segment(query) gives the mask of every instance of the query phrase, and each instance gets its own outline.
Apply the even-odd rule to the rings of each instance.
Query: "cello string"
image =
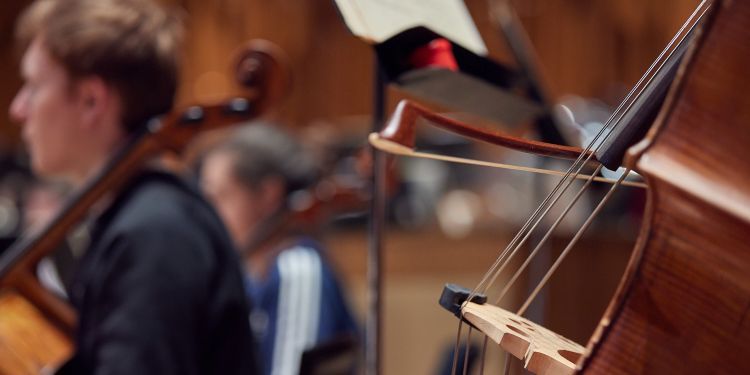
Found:
[[[633,88],[589,144],[553,191],[544,201],[540,207],[550,201],[549,197],[554,194],[558,187],[564,183],[573,168],[581,159],[597,142],[599,137],[606,131],[605,139],[608,138],[627,112],[629,112],[640,96],[651,83],[665,64],[673,55],[678,46],[684,41],[685,36],[689,34],[708,9],[707,1],[704,0],[680,29],[667,46],[660,54],[654,62]],[[487,273],[496,273],[498,262],[495,262]],[[497,277],[497,273],[492,279],[493,281],[483,289],[484,293],[492,285]],[[541,220],[540,218],[528,231],[533,231],[538,225]],[[593,153],[589,153],[583,164],[587,163],[592,158]],[[486,281],[486,276],[474,290],[479,290],[482,283]],[[603,143],[599,143],[594,149],[596,152]],[[505,249],[499,258],[503,257],[509,248]],[[569,182],[563,190],[567,190],[570,185]],[[574,175],[577,175],[581,169],[580,166]],[[509,261],[511,257],[508,257],[505,262]],[[553,206],[558,199],[554,199]],[[550,210],[546,210],[544,214],[545,215]],[[526,226],[520,231],[525,231]],[[470,297],[475,293],[471,292]],[[541,210],[537,209],[536,213]]]
[[[517,311],[517,315],[522,315],[540,291],[545,285],[559,266],[563,260],[577,242],[596,216],[611,197],[619,185],[619,183],[615,183],[609,190],[583,224],[547,272],[541,281],[537,285],[533,292],[529,296],[521,308]],[[620,177],[621,181],[625,175],[624,175]]]
[[[452,375],[456,375],[457,365],[457,358],[459,353],[460,341],[461,332],[463,324],[463,319],[459,317],[459,322],[457,331],[456,340],[453,352],[451,372],[449,373]]]
[[[498,258],[492,266],[496,267],[503,257],[524,232],[524,229],[528,227],[536,215],[538,215],[545,203],[551,199],[552,194],[562,186],[562,182],[560,182],[553,191],[537,209],[531,217],[526,222],[521,230],[516,235],[508,246]],[[464,306],[473,298],[480,286],[476,286],[469,296],[460,308],[459,313],[460,314]],[[456,343],[460,342],[460,334],[463,323],[463,318],[460,317],[458,325]],[[453,369],[451,373],[454,374],[457,362],[456,361],[458,350],[458,346],[454,347],[453,365]],[[487,340],[486,334],[483,344],[482,353],[486,352]],[[482,282],[484,282],[489,274],[489,272],[485,274]],[[498,274],[496,273],[490,283],[492,283]],[[562,193],[554,199],[556,202],[562,194]],[[570,179],[568,184],[572,183],[573,179]],[[508,358],[506,352],[506,361]],[[549,210],[551,206],[546,208]],[[481,361],[485,361],[483,357]],[[578,169],[582,168],[583,164]],[[545,215],[546,211],[542,214]]]
[[[507,375],[510,373],[510,369],[511,361],[510,353],[506,351],[504,357],[504,362],[503,360],[504,366],[503,374],[505,375]]]
[[[469,351],[471,340],[472,327],[470,325],[468,330],[464,355],[463,371],[462,373],[463,375],[467,375],[469,356]]]
[[[490,166],[520,170],[534,171],[547,174],[563,175],[563,178],[527,221],[505,250],[501,254],[485,276],[491,274],[502,261],[504,257],[508,254],[510,249],[514,247],[512,254],[524,243],[528,236],[524,237],[520,244],[516,245],[518,240],[531,224],[531,231],[538,225],[540,221],[568,188],[575,178],[589,179],[592,178],[599,181],[610,181],[594,175],[581,175],[580,172],[585,163],[589,161],[593,154],[589,154],[583,163],[579,161],[586,151],[582,153],[576,163],[565,173],[558,171],[551,171],[543,169],[537,169],[524,167],[512,166],[505,164],[488,162],[442,155],[429,154],[410,150],[402,150],[401,154],[406,155],[440,160],[459,163],[466,163],[475,165]],[[476,294],[476,290],[481,289],[481,285],[486,282],[487,278],[486,276],[470,295],[469,300]],[[630,182],[629,181],[624,184],[631,186],[645,187],[644,183]],[[555,194],[566,181],[568,182],[562,192],[555,196]],[[497,273],[488,284],[487,288],[494,283]],[[573,173],[571,172],[574,167],[578,164],[578,169]],[[594,143],[597,137],[606,129],[603,127],[599,134],[594,139]],[[567,176],[575,176],[568,180]],[[597,168],[597,173],[601,168]],[[541,217],[538,216],[541,211]]]
[[[638,86],[648,77],[648,74],[658,62],[658,58],[652,65],[648,72],[638,82],[635,87],[618,107],[613,115],[601,129],[593,140],[567,172],[556,188],[556,189],[564,183],[571,171],[580,161],[583,156],[596,142],[603,132],[608,128],[608,124],[611,124],[613,119],[617,117],[617,122],[621,119],[625,112],[620,110],[627,104],[627,110],[631,107],[636,100],[629,102],[629,100],[638,89],[640,89],[639,94],[644,90]],[[463,161],[464,163],[466,160],[460,158],[445,156],[422,153],[412,151],[409,155],[436,159],[455,162]],[[485,165],[489,165],[492,163],[476,161],[474,164]],[[486,281],[486,276],[480,283],[479,286]],[[501,259],[506,252],[505,250],[498,259]],[[495,267],[493,266],[488,274],[490,274]],[[545,200],[540,208],[545,204],[548,200]],[[649,77],[648,82],[650,82],[653,77]],[[470,297],[476,294],[474,290]],[[663,51],[660,57],[664,55],[665,51]],[[589,156],[586,160],[590,160],[591,154]],[[618,112],[622,112],[618,118]],[[532,219],[526,222],[528,223],[534,219]],[[526,226],[520,231],[522,232]],[[610,129],[610,134],[612,129]]]
[[[607,128],[609,124],[611,124],[613,119],[617,116],[618,112],[623,112],[617,119],[618,122],[624,115],[624,111],[620,110],[627,104],[627,108],[630,108],[635,100],[629,103],[628,101],[639,88],[639,86],[653,69],[659,61],[658,58],[652,65],[644,76],[640,79],[634,88],[626,97],[624,101],[619,105],[615,112],[594,138],[587,148],[578,158],[565,175],[555,189],[555,191],[564,183],[567,177],[579,162],[583,156],[596,142],[601,135]],[[411,155],[429,157],[446,160],[447,161],[457,161],[461,159],[452,157],[438,156],[430,154],[417,153],[412,151]],[[485,276],[489,275],[498,263],[496,260],[496,263]],[[545,200],[537,210],[537,213],[547,201],[549,200]],[[486,277],[480,282],[479,287],[486,281],[487,277]],[[533,215],[527,222],[527,224],[533,221]],[[644,90],[641,87],[636,97]],[[473,290],[469,298],[476,294]],[[527,226],[525,224],[521,231],[522,232]],[[663,51],[660,57],[664,55],[665,51]],[[590,160],[590,154],[586,161]],[[652,78],[653,77],[649,77],[649,83]],[[502,254],[498,259],[502,258]],[[506,250],[502,253],[505,254]]]
[[[582,157],[586,151],[584,151],[579,157],[563,178],[535,211],[530,218],[526,221],[524,225],[501,255],[495,262],[491,268],[491,270],[499,264],[502,258],[522,235],[524,231],[539,214],[550,200],[552,200],[551,204],[547,206],[539,219],[543,218],[552,206],[562,195],[574,179],[572,178],[568,180],[567,184],[561,193],[552,199],[553,195],[558,191],[570,174],[575,165]],[[461,309],[470,301],[477,292],[483,282],[485,282],[491,272],[492,271],[488,271],[480,283],[470,294],[466,301],[461,307]],[[460,330],[463,323],[463,319],[459,319],[459,327],[457,333],[457,341],[460,336]],[[486,334],[483,344],[482,352],[486,353],[487,337]],[[583,161],[579,166],[575,173],[579,175],[581,168],[586,164]],[[499,273],[495,273],[489,285],[493,284]],[[506,362],[509,366],[508,355],[506,351]],[[529,232],[522,241],[526,240],[531,232]],[[540,222],[538,221],[531,226],[534,227]],[[592,158],[590,154],[586,161]],[[604,127],[597,136],[598,137],[604,129]],[[455,367],[455,354],[453,367]],[[457,354],[457,347],[455,351]]]
[[[479,375],[484,375],[485,361],[486,351],[488,340],[488,336],[484,334],[482,350],[480,357],[480,364]]]
[[[387,140],[381,139],[377,133],[372,133],[369,138],[371,144],[375,147],[387,152],[400,155],[422,157],[426,157],[422,155],[433,156],[432,154],[415,154],[415,150]],[[559,190],[562,185],[562,182],[555,187],[553,191],[537,209],[532,215],[524,224],[522,228],[501,255],[496,259],[494,264],[490,268],[490,270],[495,269],[507,252],[518,240],[524,232],[534,220],[555,192]],[[476,292],[487,280],[492,273],[487,272],[482,280],[472,293],[468,301],[474,296]],[[445,160],[448,157],[442,156],[434,156]],[[579,154],[579,160],[583,157]],[[567,176],[572,169],[569,169]]]
[[[592,141],[587,148],[588,150],[595,143],[597,139],[612,120],[618,112],[631,96],[638,88],[640,84],[641,85],[645,78],[649,76],[649,72],[656,66],[660,59],[662,59],[670,48],[675,42],[681,34],[683,34],[687,27],[691,22],[695,22],[690,26],[690,30],[688,33],[692,30],[700,19],[706,13],[709,8],[705,0],[704,0],[695,11],[682,27],[675,37],[671,40],[669,45],[665,49],[659,56],[646,73],[638,82],[625,99],[615,111],[612,116]],[[486,273],[485,275],[480,283],[470,295],[469,299],[466,301],[470,301],[473,296],[478,289],[480,289],[481,285],[488,278]],[[511,245],[506,249],[496,261],[493,265],[488,272],[488,274],[492,272],[493,268],[497,266],[508,249]],[[521,233],[525,230],[531,220],[531,219],[525,223],[523,228],[521,229],[512,242],[514,242],[519,238]],[[550,196],[552,196],[555,192],[553,191],[534,213],[533,217],[539,212],[541,207],[545,205],[549,200]],[[537,289],[529,299],[529,301],[533,300],[536,296],[543,285],[537,287]],[[667,61],[672,55],[677,47],[675,46],[667,55]],[[524,303],[524,305],[519,315],[523,313],[527,307],[530,302]],[[555,266],[555,269],[551,269],[546,277],[547,280],[549,277],[555,270],[558,266]],[[499,274],[498,271],[492,278],[490,285],[493,283]],[[567,177],[567,173],[561,180],[556,189],[562,184]],[[485,352],[487,341],[485,335],[485,339],[483,345],[483,353]],[[657,74],[654,74],[650,77],[649,77],[647,82],[650,83],[654,78]],[[635,98],[632,102],[627,105],[628,111],[632,106],[635,101]],[[643,86],[639,91],[637,97],[646,89]],[[662,62],[659,66],[659,70],[664,66],[665,62]],[[541,247],[546,238],[536,247]],[[500,299],[507,292],[505,291],[501,294]],[[556,262],[558,265],[562,259],[558,259]],[[612,131],[612,130],[610,130],[607,135],[608,138]],[[680,39],[680,43],[684,40],[685,36]],[[695,18],[697,14],[698,16],[697,20],[693,21]],[[624,113],[620,117],[617,122],[619,122],[622,117]],[[620,179],[621,180],[626,175],[622,175]],[[573,247],[570,245],[567,250]],[[580,158],[576,160],[576,164]],[[485,290],[489,288],[488,285]],[[506,262],[511,258],[509,257]],[[587,162],[590,157],[587,158]],[[612,192],[615,189],[611,189]],[[646,87],[649,85],[647,83]],[[617,124],[615,122],[615,127]],[[546,284],[546,280],[544,281]],[[534,224],[537,225],[538,223]]]
[[[575,237],[570,241],[566,247],[553,264],[519,311],[519,315],[523,314],[533,300],[538,294],[562,261],[564,259],[593,219],[597,215],[604,203],[610,199],[611,195],[622,182],[624,177],[630,172],[629,167],[624,174],[620,176],[617,183],[613,185],[584,223],[582,228],[577,232]],[[683,25],[676,35],[665,49],[657,60],[661,59],[667,50],[666,59],[659,66],[657,70],[649,79],[646,83],[647,87],[662,68],[680,46],[686,41],[686,37],[691,34],[693,30],[711,6],[704,0]],[[537,247],[541,247],[547,240],[549,236],[546,234]],[[631,103],[626,110],[627,112],[633,104]],[[678,42],[674,43],[680,35],[681,37]],[[612,131],[606,136],[609,137]],[[602,146],[600,144],[597,149]]]
[[[568,189],[574,180],[570,178],[567,183],[556,195],[554,190],[535,212],[536,215],[532,217],[533,224],[528,225],[531,229],[523,231],[524,227],[509,245],[503,251],[497,262],[493,265],[495,269],[491,271],[493,274],[482,291],[484,294],[491,287],[507,265],[509,264],[510,260],[526,242],[530,237],[534,230],[540,223]],[[505,258],[504,261],[500,261],[501,258]],[[546,201],[549,203],[545,205]]]
[[[567,215],[570,210],[579,200],[590,184],[592,180],[590,177],[583,186],[578,191],[553,224],[552,224],[543,237],[525,260],[523,264],[518,268],[510,280],[505,285],[500,294],[495,301],[495,305],[499,304],[500,300],[506,295],[514,283],[530,263],[546,242],[553,232]],[[597,169],[596,174],[601,168],[601,164]],[[503,272],[500,269],[498,273]]]
[[[593,154],[589,153],[587,158],[583,161],[581,161],[584,155],[588,152],[598,139],[609,127],[605,125],[596,135],[592,141],[571,166],[551,192],[534,212],[508,246],[501,253],[499,257],[472,292],[468,301],[480,290],[484,293],[493,285],[498,276],[497,270],[503,259],[507,254],[516,252],[515,248],[521,247],[530,234],[528,234],[518,243],[524,232],[530,232],[534,230],[572,183],[583,167],[591,158]],[[616,112],[606,124],[610,124],[617,115]],[[508,257],[504,262],[508,262],[510,258]],[[610,127],[608,134],[613,131]],[[623,114],[618,119],[622,119]],[[562,191],[559,191],[563,185]],[[573,178],[569,178],[572,174]],[[491,277],[491,281],[487,282]],[[481,286],[486,283],[484,287]]]
[[[541,220],[567,189],[575,178],[568,178],[576,164],[580,164],[575,174],[579,174],[581,169],[591,158],[593,154],[589,154],[585,161],[581,163],[580,161],[584,155],[597,139],[605,130],[606,125],[598,133],[593,140],[581,154],[562,179],[534,212],[530,218],[526,221],[521,229],[501,254],[477,286],[471,292],[466,300],[461,306],[460,311],[462,311],[464,306],[476,295],[481,286],[489,277],[492,273],[492,279],[485,289],[485,291],[491,286],[499,275],[499,273],[494,271],[502,259],[522,236],[526,229],[531,225],[532,229],[528,232],[522,241],[513,252],[517,251],[530,234],[530,232],[538,225]],[[459,319],[456,342],[458,343],[460,339],[460,333],[463,322],[463,319]],[[455,373],[456,363],[456,358],[458,351],[458,346],[454,348],[453,369],[452,373]],[[567,184],[561,193],[553,198],[556,193],[567,180]],[[531,224],[541,211],[544,211],[534,224]],[[483,342],[483,352],[486,350],[487,340]],[[552,204],[546,204],[552,200]]]
[[[608,127],[604,126],[600,131],[567,172],[563,176],[559,182],[530,217],[519,232],[504,250],[482,280],[475,290],[484,293],[492,286],[499,276],[501,272],[530,236],[549,212],[570,187],[573,181],[579,176],[584,165],[589,162],[594,153],[589,153],[587,158],[581,162],[581,158],[592,146]],[[614,128],[609,128],[607,135],[611,134]],[[469,300],[474,296],[474,290],[470,295]],[[588,179],[588,178],[594,175],[583,177]],[[577,169],[573,170],[577,165]],[[486,285],[482,286],[486,281]]]
[[[518,312],[519,315],[523,314],[526,310],[529,305],[536,297],[545,284],[549,279],[566,255],[570,250],[577,240],[578,239],[574,239],[568,246],[560,256],[553,267],[550,269],[544,279],[540,283],[535,290],[529,297],[522,307]],[[703,11],[700,15],[701,18],[707,11],[708,7],[705,7]],[[600,203],[600,208],[606,202],[606,198],[604,201]],[[614,185],[611,191],[614,191],[616,187]],[[593,212],[592,217],[597,214]],[[582,228],[581,233],[586,229]],[[703,2],[701,6],[705,5]],[[486,339],[484,344],[486,346]]]
[[[653,70],[655,66],[659,65],[659,69],[664,65],[664,61],[660,62],[666,54],[671,57],[676,47],[670,51],[670,47],[674,45],[676,40],[683,34],[687,27],[695,18],[698,13],[699,15],[700,19],[710,7],[706,0],[703,0],[696,10],[681,28],[665,49],[652,64],[644,75],[636,84],[634,88],[628,94],[621,104],[616,109],[613,114],[598,133],[580,156],[557,185],[553,191],[547,197],[527,221],[505,250],[501,254],[487,273],[483,277],[479,284],[474,289],[470,294],[466,302],[470,301],[480,288],[483,283],[485,283],[489,276],[497,266],[503,256],[517,239],[518,239],[536,215],[540,212],[542,207],[548,202],[549,202],[551,197],[565,181],[570,173],[583,156],[596,142],[600,135],[609,127],[611,122],[627,103],[627,108],[630,109],[635,101],[635,99],[628,103],[629,100],[636,91],[639,93],[635,96],[640,96],[645,89],[645,87],[640,87],[646,78],[648,76],[648,84],[652,81],[655,75],[654,74],[649,77],[649,73]],[[484,289],[488,289],[497,277],[496,273],[491,284]],[[459,319],[459,335],[462,322],[462,319]],[[622,118],[624,113],[623,111],[617,121],[618,123]],[[698,21],[694,21],[693,25],[689,27],[692,29]],[[609,131],[607,136],[612,133],[614,126]],[[456,357],[454,354],[454,370],[455,366]],[[483,350],[486,346],[487,340],[485,340]],[[538,291],[532,296],[532,300],[536,295]],[[621,181],[625,175],[622,175],[620,178]],[[591,155],[588,156],[587,161],[591,158]],[[538,225],[538,221],[534,226]]]

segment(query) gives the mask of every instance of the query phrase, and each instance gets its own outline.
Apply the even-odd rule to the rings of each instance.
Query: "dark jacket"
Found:
[[[200,195],[173,176],[162,173],[148,172],[135,179],[114,201],[93,226],[90,248],[83,258],[70,292],[71,299],[79,314],[79,326],[75,340],[77,353],[61,372],[81,374],[254,374],[257,367],[248,319],[248,312],[238,260],[227,234],[216,215]]]

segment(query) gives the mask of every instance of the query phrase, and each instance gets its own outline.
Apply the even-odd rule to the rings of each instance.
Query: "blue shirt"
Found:
[[[248,277],[246,281],[246,288],[252,303],[250,318],[251,325],[261,347],[261,356],[263,360],[264,374],[275,375],[298,374],[302,353],[306,350],[342,335],[358,335],[357,326],[350,312],[338,282],[333,271],[322,255],[318,244],[308,239],[303,239],[292,246],[280,252],[274,260],[272,268],[267,278],[261,281]]]

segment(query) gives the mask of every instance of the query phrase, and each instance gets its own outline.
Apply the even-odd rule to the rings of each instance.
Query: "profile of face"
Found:
[[[214,206],[229,232],[235,244],[240,249],[245,249],[252,235],[258,227],[275,209],[278,205],[278,195],[272,191],[273,187],[269,185],[261,183],[255,188],[249,187],[239,181],[235,176],[233,170],[235,154],[225,151],[213,151],[205,158],[201,170],[201,187],[207,198]]]
[[[72,80],[64,67],[52,57],[39,36],[30,44],[21,61],[21,74],[25,83],[16,95],[9,109],[10,118],[22,126],[22,136],[31,158],[32,168],[36,174],[49,177],[65,177],[79,172],[81,161],[87,157],[80,152],[76,152],[85,141],[93,137],[84,131],[91,112],[90,96],[84,94],[80,84]]]

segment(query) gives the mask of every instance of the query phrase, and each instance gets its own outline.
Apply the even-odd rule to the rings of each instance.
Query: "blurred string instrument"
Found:
[[[106,195],[114,192],[136,174],[150,160],[164,152],[180,153],[195,135],[206,130],[227,126],[259,116],[275,102],[286,88],[286,67],[280,63],[279,50],[268,41],[253,40],[241,51],[237,61],[236,78],[247,90],[247,94],[219,104],[203,106],[192,106],[181,112],[174,112],[152,120],[121,149],[115,155],[100,173],[75,195],[55,219],[37,234],[24,237],[0,256],[0,374],[34,374],[54,370],[72,354],[73,346],[71,338],[76,326],[76,316],[71,306],[42,287],[35,276],[36,266],[41,259],[58,248],[71,230],[89,215],[90,209]]]
[[[326,166],[310,186],[291,192],[287,198],[286,208],[269,217],[252,236],[245,251],[250,253],[290,235],[315,235],[328,223],[339,218],[366,214],[372,195],[371,172],[373,163],[370,147],[360,147],[352,152],[341,155],[332,155],[322,164]],[[398,182],[394,163],[387,163],[385,181],[386,196],[390,196],[396,191]]]
[[[470,291],[449,284],[444,291],[441,304],[459,316],[458,341],[463,327],[468,334],[478,330],[484,338],[483,357],[489,340],[495,341],[507,355],[520,358],[528,371],[543,374],[567,374],[577,372],[602,374],[663,373],[749,373],[750,297],[750,171],[744,153],[750,143],[750,95],[740,89],[750,82],[746,70],[750,63],[750,2],[730,1],[702,1],[680,31],[621,104],[590,145],[580,149],[513,138],[453,121],[403,102],[381,133],[371,135],[371,143],[386,151],[414,156],[413,129],[415,118],[422,117],[449,130],[498,145],[542,155],[575,159],[573,164],[504,250],[476,287]],[[523,317],[526,310],[617,187],[624,184],[627,173],[621,175],[561,253],[525,301],[514,313],[497,307],[514,282],[604,165],[614,170],[621,162],[629,170],[636,170],[646,181],[648,203],[638,240],[620,284],[596,330],[585,347]],[[554,204],[565,204],[561,213],[505,285],[493,290],[493,304],[486,303],[491,287]],[[569,202],[560,202],[562,192],[569,189],[586,164],[595,168]],[[468,372],[454,364],[453,373]]]

